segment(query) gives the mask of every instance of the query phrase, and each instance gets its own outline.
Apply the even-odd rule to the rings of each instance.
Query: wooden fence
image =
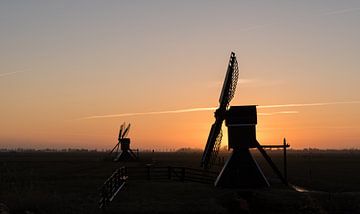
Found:
[[[99,208],[103,209],[104,212],[109,205],[109,204],[114,198],[120,190],[124,187],[128,180],[128,176],[132,180],[142,180],[140,179],[149,180],[171,180],[184,182],[187,181],[208,184],[213,184],[219,172],[206,171],[206,170],[190,168],[186,167],[176,167],[172,166],[162,167],[155,167],[149,164],[144,167],[122,167],[114,171],[114,172],[104,183],[100,189],[100,193]]]
[[[125,167],[121,167],[113,172],[113,173],[104,183],[100,189],[100,195],[99,206],[101,209],[105,209],[114,198],[117,194],[125,185],[128,178],[127,173],[127,168]]]
[[[131,180],[135,179],[158,180],[171,180],[184,182],[187,181],[201,183],[209,184],[213,184],[219,172],[214,172],[205,170],[186,167],[167,166],[163,167],[155,167],[151,165],[147,165],[144,167],[131,167],[127,168],[129,176]]]

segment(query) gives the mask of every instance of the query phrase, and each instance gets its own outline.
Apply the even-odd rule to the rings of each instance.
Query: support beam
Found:
[[[260,145],[260,147],[265,148],[282,148],[286,147],[287,148],[291,146],[287,144],[285,145]]]
[[[283,144],[283,150],[284,154],[283,161],[284,166],[283,164],[284,170],[283,168],[284,173],[284,177],[286,181],[288,181],[287,174],[287,157],[286,148],[290,146],[291,145],[288,145],[285,138],[284,137]]]
[[[273,170],[283,183],[287,185],[288,184],[286,179],[283,176],[275,164],[270,157],[262,147],[259,143],[260,142],[256,141],[257,147],[261,153],[267,161]]]

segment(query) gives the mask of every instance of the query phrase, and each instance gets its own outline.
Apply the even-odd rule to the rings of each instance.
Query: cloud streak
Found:
[[[74,119],[75,120],[85,120],[94,119],[115,118],[131,116],[157,115],[160,114],[171,114],[186,113],[193,112],[208,111],[212,111],[216,110],[217,107],[204,107],[202,108],[193,108],[173,110],[163,111],[140,112],[132,113],[111,114],[105,115],[97,115],[85,117]],[[353,104],[360,104],[360,101],[344,101],[340,102],[334,102],[312,103],[302,103],[288,104],[266,105],[261,105],[257,107],[258,109],[275,108],[285,108],[300,107],[304,107],[325,106],[330,105]],[[269,116],[281,114],[297,114],[300,112],[298,111],[278,111],[274,112],[262,112],[258,113],[258,115],[263,116]]]
[[[325,12],[319,15],[320,16],[324,16],[333,15],[342,14],[349,13],[353,12],[360,11],[360,7],[357,7],[353,8],[348,8],[337,10],[336,10]]]
[[[332,10],[321,13],[315,14],[308,16],[304,16],[300,17],[299,16],[297,21],[301,21],[309,17],[317,17],[328,16],[337,15],[341,14],[352,13],[360,11],[360,7],[355,7],[353,8],[347,8],[335,10]],[[248,32],[270,27],[278,25],[285,24],[282,22],[273,22],[275,23],[261,24],[257,24],[251,25],[247,27],[241,28],[240,31]]]
[[[263,116],[269,116],[283,114],[297,114],[300,112],[298,111],[278,111],[278,112],[262,113],[258,113],[258,115]]]
[[[276,108],[293,107],[303,107],[320,106],[334,105],[349,104],[360,104],[360,101],[343,101],[339,102],[328,102],[310,103],[301,103],[287,104],[269,105],[263,105],[258,106],[259,109],[264,108]]]
[[[246,27],[240,29],[240,31],[244,31],[245,32],[257,30],[263,28],[270,27],[274,25],[278,24],[280,23],[271,23],[267,24],[261,24],[253,25]]]
[[[304,129],[308,130],[313,129],[332,129],[343,130],[360,129],[360,126],[300,126],[298,127],[286,127],[286,129],[296,129],[294,130],[300,129]],[[285,129],[282,127],[262,127],[258,129],[261,130],[270,130]]]
[[[80,118],[76,119],[77,120],[97,119],[104,118],[113,118],[131,116],[152,115],[165,114],[187,113],[189,112],[208,111],[213,111],[217,108],[213,107],[205,107],[203,108],[195,108],[183,109],[164,111],[158,111],[146,112],[128,113],[116,114],[102,115],[98,115]]]
[[[3,77],[13,75],[15,74],[27,72],[28,71],[14,71],[14,72],[0,73],[0,77]]]

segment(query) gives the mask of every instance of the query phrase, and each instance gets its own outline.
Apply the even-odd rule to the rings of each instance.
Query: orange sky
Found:
[[[310,3],[269,1],[263,2],[195,2],[190,1],[172,2],[117,2],[79,1],[75,3],[21,3],[12,2],[0,3],[0,27],[4,33],[0,38],[2,48],[0,68],[0,148],[86,148],[109,149],[116,143],[119,126],[125,121],[133,124],[129,134],[134,148],[158,149],[188,147],[203,148],[213,121],[213,110],[85,119],[94,116],[170,111],[185,109],[217,107],[220,92],[230,52],[236,52],[240,68],[240,78],[235,97],[230,105],[259,104],[257,133],[260,143],[267,144],[281,143],[285,136],[293,148],[360,148],[359,84],[360,76],[358,55],[360,48],[359,37],[360,4],[356,2],[320,1]],[[270,105],[295,104],[324,103],[320,105],[304,105],[261,108]]]

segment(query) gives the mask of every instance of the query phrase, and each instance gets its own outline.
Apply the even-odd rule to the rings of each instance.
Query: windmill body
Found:
[[[129,132],[130,128],[130,123],[126,128],[126,124],[124,122],[120,127],[118,142],[112,150],[111,149],[110,155],[115,154],[115,158],[112,160],[117,161],[123,161],[136,160],[138,159],[138,155],[136,155],[130,147],[130,138],[126,138],[126,137]]]
[[[228,130],[228,147],[232,152],[217,178],[215,182],[215,186],[232,187],[268,187],[269,183],[256,162],[250,152],[250,148],[257,148],[283,183],[287,183],[276,166],[263,148],[256,139],[256,134],[257,114],[255,105],[247,106],[232,106],[228,108],[230,102],[234,96],[239,73],[238,65],[235,54],[232,51],[230,58],[224,82],[219,101],[219,107],[215,112],[215,121],[211,128],[201,161],[201,165],[206,169],[209,169],[216,159],[217,154],[220,146],[222,134],[221,129],[224,119]]]
[[[231,106],[226,115],[225,123],[228,128],[228,148],[232,149],[232,153],[215,181],[215,186],[230,187],[267,187],[270,185],[257,163],[252,156],[249,149],[257,147],[256,132],[256,125],[257,121],[256,106]]]

